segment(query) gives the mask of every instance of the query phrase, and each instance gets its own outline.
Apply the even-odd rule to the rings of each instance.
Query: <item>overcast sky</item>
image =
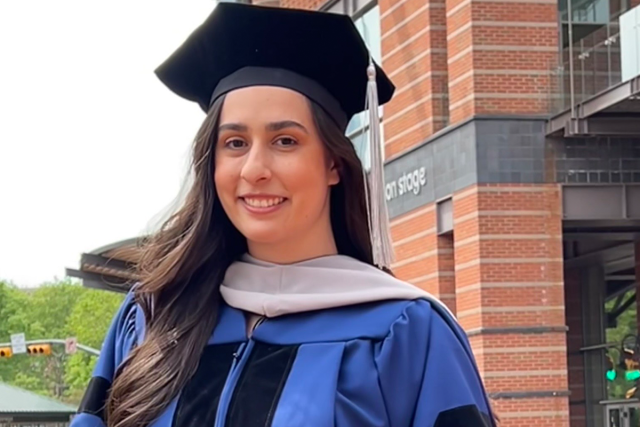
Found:
[[[197,106],[175,96],[158,81],[153,71],[213,9],[215,0],[112,0],[99,2],[82,0],[1,0],[0,5],[0,279],[10,280],[20,286],[32,286],[64,276],[65,267],[77,268],[80,254],[106,244],[138,235],[148,227],[151,219],[170,204],[182,184],[188,150],[203,116]]]

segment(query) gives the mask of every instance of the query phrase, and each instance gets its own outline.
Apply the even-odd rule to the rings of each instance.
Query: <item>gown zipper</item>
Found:
[[[249,339],[249,341],[241,344],[236,352],[233,356],[234,359],[222,392],[219,403],[218,410],[216,414],[214,427],[224,427],[232,395],[244,366],[253,347],[253,341]]]
[[[253,327],[247,341],[241,344],[233,355],[233,361],[222,391],[215,419],[214,427],[224,427],[232,396],[237,384],[239,378],[254,345],[254,341],[251,337],[258,326],[262,324],[267,317],[261,316]]]

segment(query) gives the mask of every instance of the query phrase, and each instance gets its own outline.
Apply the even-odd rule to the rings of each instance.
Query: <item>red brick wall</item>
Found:
[[[454,237],[436,235],[436,215],[433,203],[392,220],[392,233],[397,260],[393,268],[396,275],[438,296],[455,311],[462,326],[468,331],[487,328],[546,326],[563,328],[565,324],[561,224],[559,187],[555,185],[515,185],[493,186],[482,185],[470,187],[454,195]],[[535,334],[472,334],[471,342],[488,392],[555,391],[568,389],[567,364],[567,336],[561,331]],[[569,427],[569,405],[566,397],[520,399],[498,399],[493,403],[501,419],[501,426],[512,427],[546,426]]]
[[[549,111],[554,91],[558,90],[557,77],[551,75],[557,64],[557,4],[555,0],[379,0],[381,23],[383,66],[397,86],[396,96],[385,109],[385,140],[387,157],[391,157],[412,147],[449,124],[457,123],[477,114],[540,114]],[[255,4],[264,3],[293,8],[318,9],[328,0],[253,0]]]
[[[492,186],[485,185],[468,188],[454,195],[455,268],[456,306],[458,319],[465,329],[545,326],[562,328],[565,324],[561,224],[559,188],[555,185],[514,185]],[[548,391],[567,390],[566,353],[566,337],[561,331],[536,334],[482,334],[473,336],[471,340],[488,392]],[[568,398],[564,397],[524,399],[497,399],[495,405],[503,426],[569,426]]]
[[[449,94],[450,122],[456,123],[478,114],[514,114],[545,113],[549,107],[550,70],[557,60],[557,3],[551,0],[446,0],[448,50]]]
[[[434,205],[430,204],[411,213],[393,220],[391,224],[392,235],[397,262],[392,266],[394,272],[398,277],[411,283],[431,293],[445,303],[452,311],[456,310],[453,236],[438,236],[436,232],[436,218]]]
[[[444,128],[448,122],[448,93],[446,51],[446,21],[444,0],[379,0],[381,23],[383,67],[397,87],[395,98],[385,107],[385,135],[386,153],[389,157],[401,152],[422,141],[434,133]]]

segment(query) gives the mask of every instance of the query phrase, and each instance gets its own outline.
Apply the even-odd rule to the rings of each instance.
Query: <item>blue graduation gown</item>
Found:
[[[202,354],[196,374],[152,426],[157,427],[255,427],[260,426],[283,427],[478,427],[493,426],[488,401],[465,334],[454,319],[440,305],[424,300],[395,300],[284,316],[263,321],[255,330],[251,339],[247,338],[244,313],[223,303],[218,324]],[[129,294],[115,319],[106,338],[95,372],[78,413],[70,427],[103,427],[103,406],[116,369],[132,348],[144,335],[144,321],[141,312]]]

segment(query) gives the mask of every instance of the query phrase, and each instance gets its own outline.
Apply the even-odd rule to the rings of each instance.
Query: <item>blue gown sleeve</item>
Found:
[[[104,408],[110,388],[118,366],[122,363],[137,341],[137,331],[140,321],[140,311],[133,298],[133,293],[129,293],[112,321],[102,346],[98,360],[78,411],[71,422],[70,427],[105,427],[104,418]]]
[[[401,315],[393,324],[387,337],[380,343],[375,356],[390,427],[495,427],[491,413],[489,400],[477,368],[465,333],[453,317],[445,309],[425,300],[417,300],[409,304]]]

